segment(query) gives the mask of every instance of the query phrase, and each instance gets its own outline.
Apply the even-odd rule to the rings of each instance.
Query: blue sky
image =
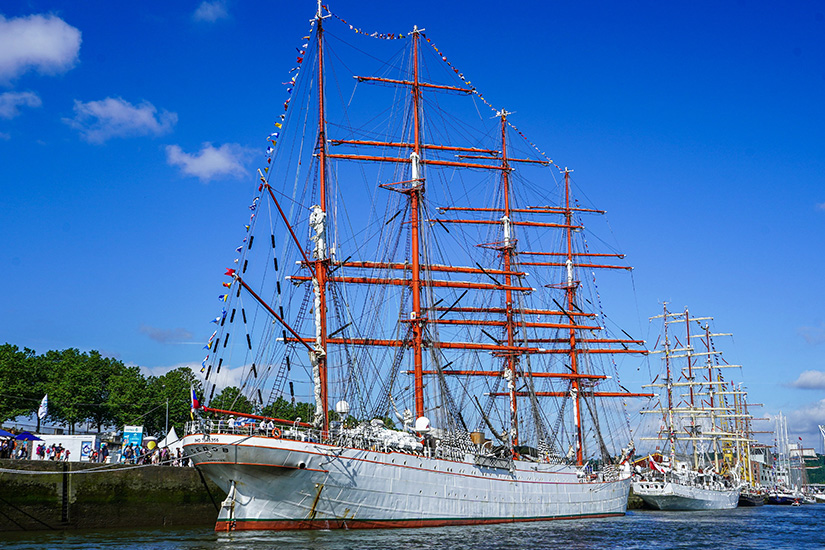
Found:
[[[606,209],[613,233],[632,265],[635,296],[613,313],[653,342],[656,336],[646,318],[659,313],[662,301],[714,318],[716,329],[736,335],[722,346],[730,363],[743,364],[751,401],[764,404],[763,414],[787,413],[791,430],[821,451],[815,424],[825,424],[825,294],[822,286],[825,208],[825,2],[775,4],[696,2],[565,3],[519,2],[504,10],[495,2],[452,3],[420,1],[413,8],[400,2],[333,2],[330,9],[361,28],[382,32],[406,32],[418,24],[492,103],[515,112],[510,120],[560,165],[573,167],[575,184],[595,206]],[[315,9],[314,2],[4,2],[0,8],[0,258],[5,294],[0,339],[38,352],[69,347],[95,349],[156,374],[175,366],[200,364],[202,344],[210,334],[224,267],[231,262],[270,130],[284,100],[282,85]]]

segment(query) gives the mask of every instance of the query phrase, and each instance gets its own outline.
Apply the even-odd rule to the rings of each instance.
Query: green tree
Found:
[[[182,434],[185,424],[190,419],[191,403],[190,391],[193,387],[198,395],[203,395],[202,384],[189,367],[179,367],[159,377],[153,377],[148,380],[148,393],[150,397],[151,409],[144,418],[144,432],[165,436],[164,430],[166,425],[166,406],[168,401],[169,421],[169,428],[174,427],[178,433]]]
[[[88,408],[84,405],[91,402],[91,398],[88,394],[87,374],[84,369],[82,354],[76,349],[70,348],[62,351],[50,350],[40,357],[47,376],[46,387],[50,396],[49,403],[49,416],[52,420],[67,424],[71,433],[75,433],[75,424],[84,421]]]
[[[125,425],[142,424],[144,415],[153,407],[149,390],[148,380],[142,374],[139,367],[135,366],[127,367],[121,364],[119,369],[108,379],[108,394],[106,404],[114,425],[121,428]]]
[[[91,386],[86,392],[89,400],[85,420],[94,424],[99,433],[104,426],[113,424],[115,420],[112,409],[108,404],[112,387],[110,383],[113,377],[126,368],[121,361],[113,358],[104,358],[97,350],[93,350],[84,355],[83,368],[87,374],[87,384]]]
[[[0,347],[0,422],[36,412],[44,393],[44,383],[34,350],[26,348],[21,351],[17,346],[6,343]]]
[[[253,404],[249,401],[247,397],[242,394],[240,388],[233,386],[225,388],[216,396],[212,399],[209,406],[213,408],[251,414],[254,408]]]
[[[50,351],[38,358],[42,368],[46,374],[46,389],[49,395],[49,418],[67,424],[73,434],[77,424],[86,421],[94,424],[99,432],[104,425],[113,423],[111,411],[107,405],[109,390],[109,380],[123,365],[119,361],[101,356],[98,351],[83,353],[73,347],[62,351]]]
[[[292,403],[282,397],[278,397],[274,402],[263,408],[262,415],[270,417],[293,421],[300,417],[302,422],[312,422],[314,415],[314,404],[301,402]]]

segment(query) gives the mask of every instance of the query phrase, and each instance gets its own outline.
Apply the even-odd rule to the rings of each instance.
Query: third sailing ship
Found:
[[[663,314],[652,319],[663,319],[662,346],[653,353],[661,353],[665,374],[657,384],[658,376],[649,386],[663,390],[658,408],[646,412],[662,416],[662,427],[658,438],[647,438],[664,444],[664,452],[651,455],[641,479],[633,482],[633,491],[649,505],[661,510],[716,510],[737,508],[740,494],[739,465],[741,444],[749,445],[751,440],[733,430],[741,415],[730,403],[729,397],[738,397],[739,392],[729,392],[719,369],[733,366],[719,360],[721,353],[715,349],[712,338],[722,335],[710,333],[709,317],[692,317],[687,309],[682,312],[669,312],[665,303]],[[674,325],[683,325],[681,340],[670,327]]]

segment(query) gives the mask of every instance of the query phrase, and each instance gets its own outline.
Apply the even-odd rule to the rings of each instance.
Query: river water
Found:
[[[425,549],[429,550],[544,549],[578,550],[583,549],[714,549],[825,549],[825,504],[798,507],[770,506],[708,512],[682,512],[632,511],[620,518],[420,529],[292,532],[252,532],[216,533],[208,527],[122,530],[12,533],[0,533],[0,547],[4,550],[52,549],[173,550],[259,550],[281,548],[292,550],[392,550]]]

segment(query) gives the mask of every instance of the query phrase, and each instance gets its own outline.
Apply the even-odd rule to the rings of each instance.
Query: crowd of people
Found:
[[[0,443],[0,459],[19,459],[28,458],[28,448],[25,442],[17,441],[13,439],[3,439]]]
[[[103,441],[97,449],[84,449],[79,458],[81,462],[102,463],[114,463],[140,465],[191,466],[191,461],[184,457],[180,447],[174,449],[156,446],[151,449],[147,445],[125,444],[118,450],[111,450],[109,444]],[[62,443],[55,443],[50,445],[45,442],[20,441],[10,437],[0,440],[0,459],[23,459],[57,461],[66,462],[77,459],[70,449],[64,447]]]
[[[65,461],[69,461],[71,453],[69,449],[65,449],[60,443],[48,446],[44,443],[40,443],[35,449],[35,454],[38,460]]]
[[[136,464],[141,465],[150,464],[172,466],[188,466],[189,460],[184,457],[180,448],[173,450],[168,447],[157,447],[150,449],[146,446],[128,444],[121,451],[120,462],[127,464]]]

